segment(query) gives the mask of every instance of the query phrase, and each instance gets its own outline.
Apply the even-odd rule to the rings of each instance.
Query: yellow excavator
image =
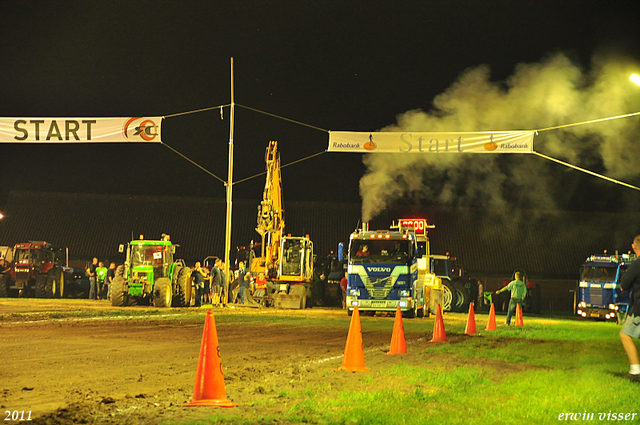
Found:
[[[268,290],[263,304],[271,305],[277,308],[301,309],[306,307],[307,295],[310,294],[309,285],[313,278],[313,244],[308,235],[301,237],[293,237],[289,234],[284,236],[284,212],[282,200],[280,157],[277,148],[277,141],[270,141],[265,153],[266,171],[266,182],[262,201],[258,207],[257,224],[256,230],[262,237],[261,256],[253,259],[251,263],[251,271],[254,276],[262,272],[266,277]]]

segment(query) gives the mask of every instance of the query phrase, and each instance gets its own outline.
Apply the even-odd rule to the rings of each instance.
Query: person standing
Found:
[[[630,364],[629,372],[627,376],[631,381],[640,382],[640,360],[634,339],[640,339],[640,258],[636,258],[628,267],[626,272],[620,281],[621,290],[630,290],[628,313],[622,328],[619,334],[624,348]],[[637,235],[632,243],[632,247],[637,257],[640,257],[640,235]]]
[[[203,302],[204,288],[204,281],[206,276],[206,272],[201,266],[201,262],[196,262],[195,266],[191,272],[191,276],[194,282],[194,286],[196,291],[195,296],[195,307],[201,307]]]
[[[220,271],[221,291],[220,298],[220,302],[221,306],[225,306],[227,304],[228,300],[227,292],[228,288],[226,287],[227,281],[225,271],[225,263],[220,259],[216,262]]]
[[[222,283],[220,266],[221,260],[217,258],[211,270],[210,276],[211,280],[211,287],[212,305],[216,306],[220,305],[221,299],[221,287]]]
[[[347,290],[348,282],[348,272],[345,272],[344,277],[341,279],[340,284],[341,292],[342,304],[342,308],[345,309],[347,308],[346,303]]]
[[[115,277],[115,273],[116,265],[114,262],[111,262],[106,274],[105,283],[107,287],[107,300],[110,300],[111,286]]]
[[[98,259],[94,256],[92,263],[87,270],[87,274],[89,278],[90,286],[89,299],[94,300],[98,299],[97,275],[96,271],[98,264]]]
[[[101,299],[105,297],[106,293],[105,280],[108,268],[104,267],[104,262],[99,262],[96,271],[97,285],[99,297]]]
[[[245,304],[246,296],[246,291],[250,286],[251,281],[250,278],[250,274],[245,267],[245,262],[239,262],[239,267],[237,280],[238,280],[239,295],[241,304]]]
[[[510,326],[511,320],[515,313],[518,303],[522,309],[523,301],[526,295],[527,290],[526,285],[522,280],[522,272],[515,272],[515,280],[511,281],[508,285],[497,291],[496,290],[496,294],[507,291],[507,290],[511,291],[511,294],[506,321],[507,326]]]

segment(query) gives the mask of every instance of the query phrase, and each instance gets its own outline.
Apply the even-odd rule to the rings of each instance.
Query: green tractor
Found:
[[[191,298],[191,288],[189,281],[190,270],[181,259],[174,262],[175,246],[168,240],[155,241],[147,240],[135,240],[127,244],[126,259],[125,264],[117,267],[111,289],[111,300],[112,306],[119,306],[151,304],[157,307],[181,307],[188,306]],[[120,245],[120,252],[124,252],[124,245]]]

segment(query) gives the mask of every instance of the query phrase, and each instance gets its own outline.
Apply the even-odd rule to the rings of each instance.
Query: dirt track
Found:
[[[357,374],[333,372],[341,364],[350,320],[342,310],[310,309],[305,311],[261,310],[234,308],[214,309],[228,398],[240,405],[235,409],[180,407],[192,398],[206,309],[173,309],[159,310],[147,307],[114,309],[105,301],[0,299],[0,378],[0,403],[5,419],[8,411],[30,411],[34,423],[61,423],[132,424],[183,423],[217,414],[239,416],[278,415],[287,409],[286,400],[281,404],[269,402],[280,392],[306,388],[310,384],[323,382],[338,388],[354,385],[361,379]],[[392,317],[362,318],[379,323],[380,331],[369,331],[362,327],[368,367],[380,362],[396,361],[382,353],[389,345],[393,321]],[[425,333],[406,330],[407,341],[424,342]],[[424,328],[432,327],[433,319],[420,319]],[[324,327],[315,326],[316,320],[323,320]]]

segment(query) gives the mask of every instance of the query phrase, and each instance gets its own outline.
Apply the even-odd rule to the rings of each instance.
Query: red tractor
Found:
[[[13,262],[10,273],[12,278],[0,280],[0,296],[16,296],[25,297],[34,296],[38,298],[62,298],[65,294],[65,266],[67,262],[66,248],[54,246],[44,241],[31,241],[24,243],[15,244],[13,255]]]

